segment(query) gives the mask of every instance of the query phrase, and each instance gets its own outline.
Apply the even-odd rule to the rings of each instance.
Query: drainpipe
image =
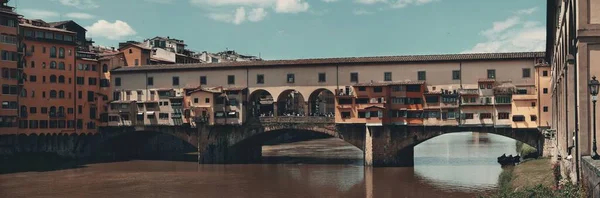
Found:
[[[580,167],[579,160],[580,156],[579,149],[580,145],[579,144],[579,123],[578,125],[579,119],[579,110],[578,112],[579,104],[578,96],[577,92],[574,96],[574,100],[575,102],[574,107],[575,111],[574,115],[575,131],[574,131],[576,155],[576,167],[577,181],[580,181]],[[571,23],[572,27],[571,28],[571,35],[575,35],[572,41],[572,47],[573,51],[572,53],[573,57],[574,81],[574,87],[575,93],[578,89],[578,85],[579,81],[578,78],[579,76],[577,66],[577,46],[576,48],[577,42],[576,31],[572,31],[577,27]],[[572,4],[571,5],[573,22],[577,21],[576,11],[576,7]]]

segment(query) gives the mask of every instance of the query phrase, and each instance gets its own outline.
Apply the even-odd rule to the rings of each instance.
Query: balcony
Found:
[[[194,122],[197,123],[204,123],[204,124],[209,122],[210,120],[210,116],[194,116],[193,119]]]
[[[66,117],[65,113],[61,112],[49,112],[49,117],[52,118],[64,118]]]

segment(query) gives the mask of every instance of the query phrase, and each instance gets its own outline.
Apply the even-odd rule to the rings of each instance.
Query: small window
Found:
[[[229,85],[235,84],[235,76],[233,75],[228,75],[227,80],[227,81]]]
[[[426,72],[424,71],[418,71],[418,80],[421,81],[425,81],[426,79]]]
[[[147,80],[147,85],[149,86],[153,86],[153,77],[148,77]]]
[[[179,77],[175,76],[173,77],[172,78],[172,85],[175,86],[179,86]]]
[[[465,113],[464,116],[465,114],[465,119],[473,119],[473,113]]]
[[[525,120],[525,116],[521,115],[513,115],[513,122],[524,122]]]
[[[487,89],[492,89],[492,84],[487,84]]]
[[[205,103],[210,103],[210,98],[205,98]]]
[[[194,98],[193,101],[194,103],[198,103],[199,101],[199,99],[198,98]]]
[[[494,69],[491,69],[487,70],[487,75],[488,79],[495,79],[496,77],[496,73]]]
[[[318,82],[326,82],[326,73],[319,73],[318,76]]]
[[[200,76],[200,84],[202,85],[206,85],[207,84],[207,80],[206,76]]]
[[[375,93],[381,93],[383,90],[383,88],[381,87],[374,87],[373,90]]]
[[[257,78],[256,83],[259,84],[264,84],[264,75],[262,74],[257,74]]]
[[[531,72],[530,68],[523,68],[522,71],[522,77],[525,78],[530,78]]]
[[[129,52],[130,54],[133,53],[131,48],[130,50],[129,48]]]
[[[384,72],[384,81],[392,81],[392,72]]]
[[[509,113],[504,112],[502,113],[498,113],[498,119],[502,120],[509,119]]]
[[[122,78],[119,77],[115,78],[115,86],[121,86],[121,79]]]
[[[537,121],[537,115],[530,115],[530,120],[533,121]]]
[[[543,88],[543,93],[546,94],[548,93],[548,88]]]
[[[366,91],[366,87],[364,87],[360,86],[362,87],[358,87],[358,91]]]
[[[543,71],[542,74],[544,77],[548,76],[548,71]]]
[[[491,113],[480,113],[480,114],[479,118],[482,119],[491,119],[492,118]]]
[[[548,112],[548,106],[544,106],[543,108],[543,112]]]
[[[135,62],[134,65],[137,66],[139,65],[139,59],[135,59],[134,62]]]
[[[350,82],[357,83],[358,83],[359,79],[358,73],[356,72],[352,72],[354,73],[350,73]]]
[[[295,81],[295,75],[293,74],[287,74],[287,83],[294,83]]]
[[[536,102],[532,102],[531,105],[533,107],[537,106],[536,105]]]
[[[455,80],[460,80],[460,71],[458,70],[453,70],[452,73],[452,79]]]
[[[349,112],[341,112],[341,116],[343,119],[347,119],[351,118],[351,113]]]

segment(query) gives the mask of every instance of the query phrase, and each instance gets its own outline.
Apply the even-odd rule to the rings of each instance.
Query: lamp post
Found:
[[[593,76],[592,79],[589,84],[589,89],[591,96],[592,94],[593,110],[593,146],[592,148],[594,153],[592,157],[592,159],[596,160],[600,159],[600,157],[597,152],[597,148],[596,143],[597,143],[596,138],[596,108],[597,96],[599,91],[600,85],[600,81],[596,80],[596,76]]]

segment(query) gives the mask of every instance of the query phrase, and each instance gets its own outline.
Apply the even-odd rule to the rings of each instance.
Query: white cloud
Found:
[[[277,0],[275,6],[275,11],[279,13],[293,13],[304,12],[308,10],[309,6],[308,2],[303,2],[303,0]]]
[[[248,15],[248,20],[253,22],[257,22],[262,20],[267,16],[267,12],[263,9],[265,8],[256,8],[252,10],[251,10],[249,14]]]
[[[92,0],[57,0],[63,5],[75,7],[81,9],[85,9],[98,8],[99,6]]]
[[[485,37],[485,41],[477,44],[471,49],[465,51],[462,53],[476,53],[485,52],[489,53],[500,52],[511,52],[534,51],[542,51],[545,49],[546,29],[540,22],[534,21],[523,21],[520,16],[520,15],[533,13],[535,10],[531,11],[518,11],[515,16],[511,16],[502,21],[493,22],[491,28],[482,31],[481,35]]]
[[[412,5],[421,5],[438,1],[440,0],[355,0],[356,3],[362,4],[366,4],[368,5],[380,3],[386,4],[392,7],[393,8],[401,8],[406,7]]]
[[[21,9],[20,12],[21,13],[27,18],[34,19],[45,19],[57,17],[60,15],[59,13],[51,11],[34,9]]]
[[[525,9],[517,11],[517,14],[528,14],[526,15],[532,14],[537,11],[538,7],[532,7],[534,8]]]
[[[272,8],[275,12],[280,13],[294,13],[303,12],[307,11],[310,6],[305,0],[190,0],[190,3],[204,8],[211,8],[209,7],[216,8],[214,7],[221,8],[246,7],[265,8]]]
[[[373,12],[362,9],[357,9],[359,10],[354,10],[353,13],[355,15],[368,15],[373,14]]]
[[[119,40],[125,37],[136,35],[138,33],[134,29],[125,22],[120,20],[116,20],[113,24],[105,20],[98,20],[97,22],[90,26],[85,27],[90,35],[91,36],[96,37],[101,36],[99,37],[104,37],[111,40]]]
[[[262,8],[255,8],[251,10],[247,13],[245,8],[244,7],[240,7],[235,10],[236,11],[225,13],[211,13],[207,16],[212,19],[218,21],[235,24],[238,25],[245,22],[247,20],[253,22],[257,22],[262,20],[267,16],[267,12]]]
[[[174,2],[174,0],[144,0],[144,1],[153,3],[166,4],[170,4]]]
[[[67,13],[65,16],[69,18],[82,19],[90,19],[95,18],[95,16],[87,13],[72,12],[74,13]]]

